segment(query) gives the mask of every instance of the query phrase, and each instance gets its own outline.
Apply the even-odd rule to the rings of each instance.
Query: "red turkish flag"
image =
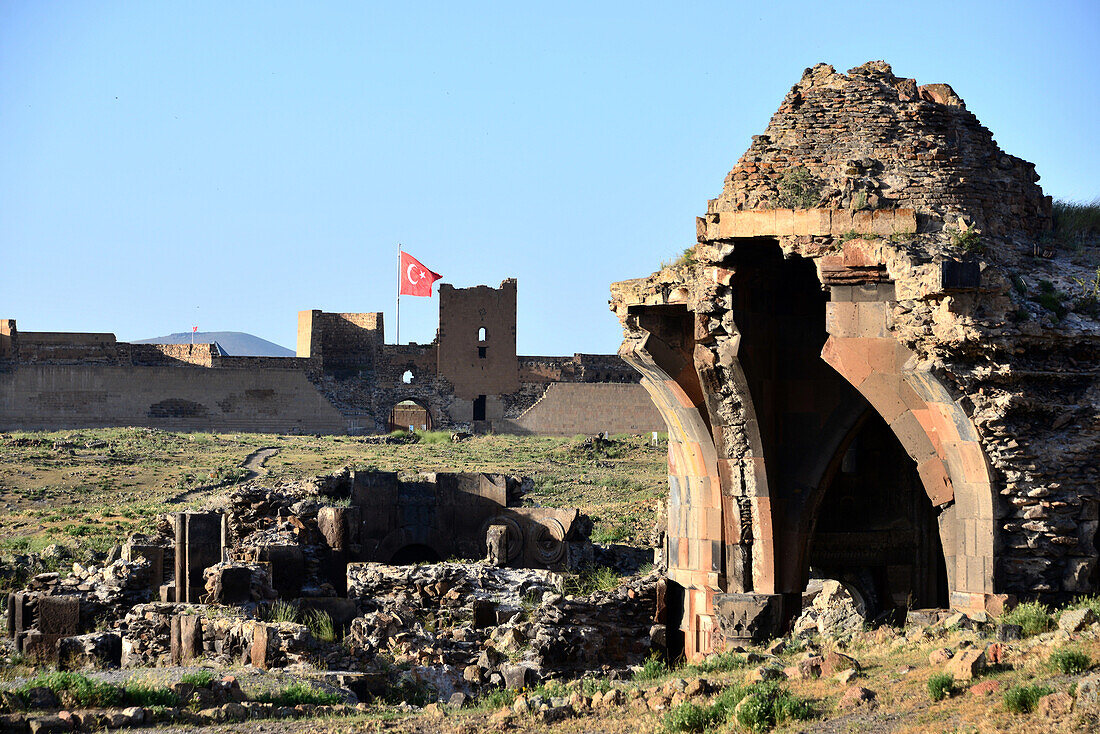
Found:
[[[400,294],[406,295],[431,297],[432,293],[432,284],[442,276],[428,269],[416,259],[402,250],[401,257]]]

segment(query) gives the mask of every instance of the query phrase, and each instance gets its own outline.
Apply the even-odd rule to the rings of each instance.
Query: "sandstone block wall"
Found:
[[[197,369],[193,367],[142,367],[81,365],[21,365],[0,379],[0,430],[53,430],[84,427],[143,426],[172,430],[233,431],[287,433],[346,433],[346,421],[330,403],[323,398],[300,370],[269,370]]]
[[[516,419],[493,421],[494,430],[504,433],[559,435],[592,434],[599,432],[643,434],[654,431],[665,431],[665,423],[644,387],[636,384],[596,383],[554,383],[549,386],[539,401]]]

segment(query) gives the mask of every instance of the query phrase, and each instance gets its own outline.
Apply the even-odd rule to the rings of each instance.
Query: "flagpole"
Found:
[[[398,286],[396,304],[396,344],[400,345],[400,307],[401,281],[402,276],[401,269],[401,249],[402,245],[399,242],[398,249]]]

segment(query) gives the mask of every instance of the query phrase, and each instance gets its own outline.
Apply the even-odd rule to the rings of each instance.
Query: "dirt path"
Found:
[[[166,500],[166,504],[180,504],[211,490],[221,488],[253,479],[260,473],[268,459],[280,452],[278,447],[263,447],[250,453],[241,463],[241,467],[247,470],[248,474],[233,482],[224,482],[199,486],[185,491]]]

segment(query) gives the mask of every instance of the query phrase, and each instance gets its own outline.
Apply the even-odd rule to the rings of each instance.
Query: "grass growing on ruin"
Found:
[[[1025,636],[1037,635],[1050,629],[1053,625],[1054,621],[1049,607],[1039,602],[1025,602],[1019,604],[1008,612],[1001,616],[999,620],[1001,624],[1012,624],[1021,626],[1022,632]]]
[[[277,691],[260,693],[254,700],[263,703],[268,703],[282,707],[293,707],[299,705],[334,705],[341,701],[340,697],[336,694],[319,690],[304,682],[297,681]]]
[[[1052,213],[1054,233],[1055,237],[1062,240],[1068,240],[1100,236],[1100,197],[1090,202],[1078,202],[1066,200],[1055,200],[1052,204]]]

